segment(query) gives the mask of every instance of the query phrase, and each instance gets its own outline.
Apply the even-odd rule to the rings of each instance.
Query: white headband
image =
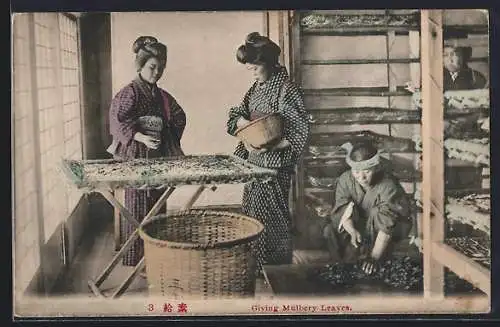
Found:
[[[350,158],[353,147],[351,143],[347,142],[342,145],[341,148],[345,149],[347,152],[346,159],[346,163],[354,170],[366,170],[374,167],[380,164],[380,151],[377,151],[376,155],[375,155],[371,158],[367,160],[361,161],[354,161]]]

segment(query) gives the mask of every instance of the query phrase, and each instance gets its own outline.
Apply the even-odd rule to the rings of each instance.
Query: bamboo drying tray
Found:
[[[305,30],[311,29],[350,27],[362,27],[385,26],[411,26],[415,27],[419,26],[420,14],[416,11],[409,14],[359,14],[327,14],[311,13],[302,18],[300,24]]]
[[[181,157],[168,157],[156,159],[137,159],[128,161],[111,159],[99,160],[63,160],[63,170],[74,184],[79,188],[99,188],[103,187],[115,189],[128,187],[139,188],[157,188],[169,186],[196,184],[221,184],[244,183],[257,179],[273,178],[277,173],[273,170],[262,168],[249,163],[235,156],[229,155],[192,155]]]
[[[447,152],[447,157],[458,159],[480,165],[490,167],[490,143],[489,139],[474,139],[462,140],[453,138],[449,138],[444,141],[444,146]],[[412,138],[415,143],[415,149],[420,152],[422,151],[422,143],[420,135],[416,135]]]
[[[461,237],[455,237],[451,238],[445,239],[445,243],[453,248],[486,268],[491,269],[491,253],[490,246],[486,240],[481,238]]]
[[[409,139],[380,134],[367,130],[360,130],[362,131],[342,132],[316,133],[311,134],[311,141],[318,145],[316,146],[310,146],[308,150],[310,154],[316,153],[320,156],[331,155],[339,152],[338,147],[347,142],[356,143],[360,141],[370,141],[376,144],[377,147],[383,151],[388,152],[411,152],[415,151],[416,145],[412,139]]]
[[[361,107],[359,108],[325,109],[321,109],[311,110],[311,123],[316,124],[361,124],[377,122],[380,123],[419,123],[421,119],[421,111],[417,110],[393,109],[374,107]]]
[[[471,226],[478,230],[489,234],[490,232],[491,211],[490,206],[490,194],[469,194],[461,197],[455,196],[448,196],[446,206],[446,217],[449,221],[463,223]],[[414,194],[417,206],[421,207],[421,192],[416,191]]]
[[[444,104],[445,114],[455,113],[453,114],[477,112],[490,109],[490,102],[489,89],[475,89],[473,90],[464,90],[446,91],[444,94]],[[422,105],[421,92],[415,92],[412,97],[413,106],[417,109],[421,109]]]

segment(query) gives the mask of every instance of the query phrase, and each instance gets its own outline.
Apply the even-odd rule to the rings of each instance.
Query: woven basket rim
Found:
[[[157,245],[161,247],[199,250],[225,248],[240,244],[248,243],[258,238],[264,229],[264,225],[256,219],[248,216],[227,211],[192,209],[187,210],[179,210],[169,214],[162,214],[151,217],[145,224],[139,227],[138,231],[141,238],[146,242]],[[192,243],[168,241],[156,239],[147,234],[144,229],[149,225],[159,220],[173,218],[181,218],[190,215],[210,215],[223,216],[241,219],[246,221],[256,226],[258,230],[247,236],[233,240],[223,241],[215,243]]]
[[[240,132],[255,124],[272,116],[277,116],[277,117],[281,116],[277,113],[271,113],[256,119],[245,125],[239,128],[235,131],[235,135],[237,136]]]

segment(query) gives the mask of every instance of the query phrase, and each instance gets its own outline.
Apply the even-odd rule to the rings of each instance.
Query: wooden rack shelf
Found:
[[[312,119],[311,124],[330,124],[334,125],[355,124],[372,124],[376,123],[383,124],[419,124],[421,119],[421,112],[418,110],[409,110],[388,108],[372,107],[359,107],[355,108],[329,109],[313,109],[309,110]]]
[[[388,59],[347,59],[325,60],[303,60],[300,62],[304,65],[341,65],[364,64],[400,64],[417,63],[421,62],[419,58],[392,58]]]
[[[491,293],[491,280],[490,276],[491,274],[489,269],[476,262],[471,258],[458,251],[449,245],[439,242],[432,242],[432,253],[442,265],[448,268],[461,278],[468,281],[473,285],[480,289],[489,296]]]
[[[416,152],[416,145],[414,141],[410,139],[380,134],[370,131],[358,131],[354,132],[327,132],[313,133],[310,138],[310,144],[313,144],[318,147],[325,146],[331,147],[334,146],[340,146],[347,142],[355,143],[359,141],[369,140],[377,145],[378,148],[387,152],[396,153],[396,152],[405,153],[412,153]]]
[[[461,91],[457,93],[443,92],[442,85],[443,72],[442,65],[443,34],[455,31],[464,32],[468,34],[488,34],[488,27],[483,25],[443,26],[443,10],[422,10],[421,16],[422,70],[422,92],[427,97],[422,105],[423,174],[422,193],[423,219],[424,294],[425,297],[444,297],[444,270],[447,268],[482,291],[489,297],[491,293],[490,285],[491,281],[490,270],[458,250],[446,243],[446,220],[458,220],[472,225],[488,233],[489,227],[490,215],[471,210],[454,202],[445,186],[445,149],[450,158],[450,147],[464,147],[456,150],[468,150],[467,143],[459,140],[445,141],[443,132],[444,114],[448,111],[449,99],[456,98],[458,104],[465,107],[463,100],[472,99],[467,94],[474,95],[475,100],[467,102],[479,104],[483,107],[490,106],[485,97],[479,95],[488,91]],[[487,154],[488,149],[480,145],[474,145],[472,151],[474,155]]]
[[[307,89],[303,90],[305,95],[316,95],[339,96],[364,96],[368,97],[372,96],[377,97],[400,96],[409,96],[412,94],[406,90],[404,86],[397,86],[396,91],[392,91],[387,87],[362,87],[340,88]]]
[[[382,166],[393,172],[394,175],[403,182],[421,182],[421,172],[415,169],[412,161],[398,157],[394,157],[389,160],[385,158],[382,158]],[[313,172],[321,173],[321,176],[326,176],[330,175],[327,171],[337,172],[335,171],[348,170],[344,158],[340,159],[329,160],[328,162],[321,162],[321,160],[308,161],[306,170],[311,174],[308,176],[314,175]],[[322,180],[320,176],[318,180]]]
[[[320,28],[308,28],[303,30],[303,35],[320,36],[351,36],[384,35],[388,32],[394,32],[398,35],[405,35],[412,31],[418,31],[420,27],[410,26],[352,26],[348,27]]]
[[[489,30],[489,29],[488,25],[444,25],[443,27],[445,32],[448,33],[458,33],[477,34],[488,34]]]
[[[297,193],[296,205],[297,219],[305,220],[308,215],[305,208],[310,208],[311,196],[320,198],[331,199],[334,191],[332,182],[346,169],[345,150],[338,148],[345,142],[371,141],[384,153],[392,158],[394,154],[417,154],[413,140],[391,135],[394,131],[392,124],[416,125],[420,123],[420,110],[393,108],[393,97],[411,97],[412,93],[406,90],[406,86],[396,85],[396,80],[391,77],[391,65],[408,65],[412,74],[411,79],[415,78],[419,61],[418,22],[419,10],[403,11],[399,14],[390,10],[380,10],[349,14],[345,11],[310,12],[304,13],[295,21],[295,27],[292,34],[297,49],[293,55],[295,79],[302,83],[301,70],[308,66],[345,65],[346,69],[354,68],[353,65],[384,65],[387,70],[387,77],[377,78],[372,87],[357,87],[364,84],[360,81],[345,84],[338,88],[330,88],[326,83],[314,88],[303,87],[304,96],[314,97],[314,103],[325,102],[327,109],[308,108],[312,128],[305,156],[298,165],[295,189]],[[372,55],[368,51],[365,59],[331,58],[325,58],[316,53],[320,48],[315,46],[310,49],[302,49],[299,44],[308,38],[314,42],[328,42],[326,36],[362,36],[370,38],[374,42],[380,39],[374,35],[385,37],[385,44]],[[392,163],[391,170],[409,186],[408,190],[415,189],[415,184],[421,179],[412,160],[404,163]],[[407,35],[406,39],[410,53],[407,58],[395,53],[392,48],[396,35]],[[358,106],[355,97],[380,97],[388,102],[381,107]],[[387,126],[387,135],[360,129],[354,125],[374,125]],[[317,238],[316,234],[311,234],[307,231],[313,229],[309,221],[305,221],[300,228],[303,239]],[[358,131],[338,132],[338,125],[352,125]],[[337,99],[333,97],[353,97],[352,105],[335,108],[335,103],[350,103],[349,99]],[[318,184],[311,183],[311,178],[317,178]],[[385,52],[385,58],[380,58],[380,51]],[[321,206],[329,206],[324,201]],[[325,38],[316,38],[316,36],[325,36]],[[389,166],[386,159],[383,163]],[[309,54],[301,58],[309,50]]]

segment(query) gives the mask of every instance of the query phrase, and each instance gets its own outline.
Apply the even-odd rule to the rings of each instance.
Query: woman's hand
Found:
[[[274,151],[283,149],[287,148],[291,146],[291,143],[286,139],[282,139],[279,143],[269,148],[270,151]]]
[[[237,128],[241,128],[249,123],[250,123],[250,121],[242,117],[236,122]]]
[[[156,138],[149,136],[139,132],[137,132],[134,136],[134,140],[144,144],[148,149],[152,149],[155,150],[159,148],[160,144],[160,140]]]

